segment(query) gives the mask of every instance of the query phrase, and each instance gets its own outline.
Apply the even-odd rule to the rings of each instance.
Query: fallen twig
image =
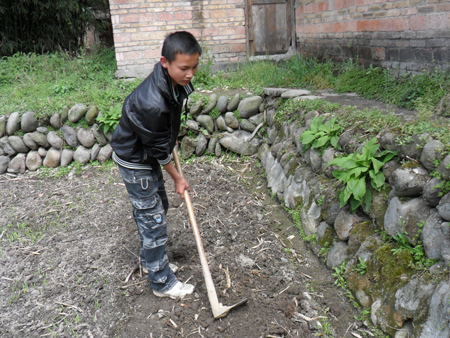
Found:
[[[55,302],[55,303],[66,307],[72,308],[78,311],[79,312],[83,312],[83,310],[78,307],[74,305],[69,304],[56,301]]]
[[[259,130],[264,124],[266,122],[261,122],[255,129],[251,135],[246,141],[249,142],[251,141]]]
[[[318,319],[325,319],[328,317],[324,316],[317,316],[313,318],[311,318],[307,316],[297,312],[295,312],[294,315],[301,318],[302,319],[309,322],[314,321]]]
[[[231,279],[228,267],[227,268],[227,269],[222,268],[221,270],[223,270],[226,276],[227,286],[228,289],[232,288],[231,287]]]
[[[123,282],[124,284],[127,283],[135,271],[139,269],[136,267],[135,266],[126,278],[124,282]]]
[[[146,282],[146,280],[142,281],[131,284],[125,286],[121,286],[120,289],[125,289],[132,286],[136,286],[142,284]]]

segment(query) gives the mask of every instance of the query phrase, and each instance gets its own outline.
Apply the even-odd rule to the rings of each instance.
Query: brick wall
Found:
[[[244,6],[244,0],[180,1],[145,0],[110,0],[110,8],[118,70],[116,76],[125,77],[146,76],[152,70],[154,65],[159,59],[163,41],[168,33],[179,30],[187,30],[197,37],[202,47],[210,51],[214,58],[214,62],[227,62],[240,61],[246,57],[246,44]]]
[[[334,59],[353,58],[358,57],[359,61],[389,68],[399,69],[415,72],[425,69],[431,70],[437,66],[444,67],[448,66],[450,58],[450,1],[432,0],[396,0],[390,1],[368,0],[296,0],[296,24],[297,46],[298,52],[319,56],[328,56]]]

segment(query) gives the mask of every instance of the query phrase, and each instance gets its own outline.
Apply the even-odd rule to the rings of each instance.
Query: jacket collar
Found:
[[[163,68],[160,61],[154,67],[153,74],[154,72],[154,80],[157,87],[161,94],[165,97],[174,102],[179,104],[177,99],[174,95],[174,92],[172,88],[172,81],[168,73],[167,69]],[[187,85],[183,86],[178,85],[179,93],[181,97],[181,102],[191,94],[194,90],[193,86],[190,81]]]

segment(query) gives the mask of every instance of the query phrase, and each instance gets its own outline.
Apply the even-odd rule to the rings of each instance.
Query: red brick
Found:
[[[233,52],[245,52],[246,50],[246,45],[244,44],[231,44],[230,47],[230,51]]]
[[[160,21],[169,21],[174,20],[174,13],[164,12],[162,12],[157,14],[157,20]]]
[[[236,27],[236,34],[240,35],[245,34],[246,34],[246,27],[244,26],[240,26]]]
[[[224,28],[220,28],[219,32],[220,36],[227,35],[232,35],[236,34],[236,29],[233,27],[222,27]]]
[[[149,50],[143,51],[143,58],[146,59],[155,59],[161,56],[161,53],[159,49],[154,49],[156,50]]]
[[[374,48],[372,51],[372,56],[374,60],[385,60],[385,48]]]
[[[124,55],[124,59],[129,60],[137,60],[141,58],[141,52],[139,51],[132,51],[134,52],[129,52],[123,53]]]
[[[426,16],[426,25],[427,29],[434,30],[441,30],[448,29],[447,13],[433,13]]]
[[[138,17],[138,21],[141,22],[152,22],[156,21],[156,15],[153,13],[147,13],[145,14],[139,14]]]
[[[138,15],[134,14],[125,14],[120,16],[120,22],[123,23],[133,23],[138,22]]]
[[[149,40],[151,38],[151,34],[147,32],[141,32],[137,33],[133,33],[132,36],[132,40],[134,41],[138,41]]]
[[[219,53],[226,53],[230,51],[230,46],[226,45],[216,45],[218,46],[213,46],[212,49],[214,52]]]
[[[395,30],[394,27],[394,20],[396,19],[388,18],[390,19],[385,19],[380,21],[379,28],[380,31],[391,31]]]
[[[192,18],[192,12],[190,11],[182,11],[178,12],[175,12],[175,19],[178,20],[191,20]]]
[[[401,31],[408,30],[409,26],[409,22],[408,18],[404,17],[399,17],[401,18],[397,18],[393,19],[393,30],[397,31]]]
[[[357,26],[359,32],[365,32],[374,31],[378,31],[380,27],[380,20],[376,19],[372,20],[362,20],[358,21]]]
[[[416,31],[419,30],[424,30],[426,26],[426,16],[424,15],[420,15],[418,16],[413,16],[409,18],[409,29],[412,30]]]
[[[348,21],[347,24],[347,31],[350,32],[356,32],[358,29],[357,21]]]
[[[327,2],[321,2],[317,5],[319,5],[319,11],[321,12],[328,11],[329,9],[329,3]]]
[[[121,33],[116,33],[118,34],[114,34],[114,39],[115,43],[131,42],[131,34]]]
[[[215,11],[211,11],[211,18],[224,18],[228,17],[227,10],[213,10]]]
[[[437,11],[442,13],[443,12],[450,12],[450,3],[445,3],[447,4],[437,4],[436,7]]]
[[[219,30],[216,28],[206,28],[202,30],[201,36],[218,36],[219,34]]]

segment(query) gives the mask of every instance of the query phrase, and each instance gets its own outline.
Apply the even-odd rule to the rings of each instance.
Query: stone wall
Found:
[[[450,56],[450,1],[420,0],[397,0],[393,1],[363,0],[333,0],[329,1],[315,0],[297,0],[296,5],[296,27],[298,46],[298,51],[303,54],[308,54],[323,57],[331,57],[339,60],[345,58],[356,58],[365,63],[371,63],[385,67],[410,71],[432,70],[436,66],[447,67]]]
[[[110,0],[110,10],[113,27],[114,40],[118,70],[116,76],[121,77],[148,76],[154,65],[159,60],[163,40],[168,33],[179,30],[187,30],[197,37],[202,47],[215,56],[215,62],[230,62],[243,60],[246,56],[246,43],[244,9],[244,0],[198,1],[129,0]]]

